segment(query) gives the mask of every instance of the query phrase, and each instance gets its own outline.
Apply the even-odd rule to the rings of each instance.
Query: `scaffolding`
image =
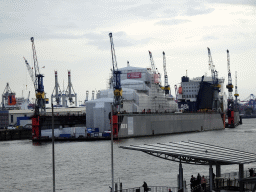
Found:
[[[167,98],[165,95],[165,94],[164,90],[161,89],[159,79],[158,81],[159,77],[158,74],[153,71],[152,73],[151,71],[151,89],[149,89],[149,94],[151,110],[150,112],[171,112],[171,107],[168,103]]]

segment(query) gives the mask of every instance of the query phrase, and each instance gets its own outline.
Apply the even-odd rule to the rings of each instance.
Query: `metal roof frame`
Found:
[[[172,142],[166,143],[148,144],[140,145],[120,146],[120,148],[141,151],[150,155],[164,159],[177,162],[189,164],[206,165],[221,165],[242,164],[246,164],[256,162],[256,154],[237,150],[208,144],[198,142],[188,140],[190,141]]]

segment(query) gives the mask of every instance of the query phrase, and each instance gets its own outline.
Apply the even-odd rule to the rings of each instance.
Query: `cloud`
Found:
[[[214,8],[207,8],[201,7],[197,7],[193,8],[195,7],[191,7],[187,9],[184,13],[184,15],[188,16],[192,16],[201,15],[212,13],[214,10]]]
[[[126,47],[137,46],[141,44],[146,44],[151,40],[146,38],[138,40],[133,39],[127,35],[124,31],[120,31],[118,32],[112,33],[113,43],[114,43],[114,47]],[[109,32],[103,31],[105,32],[97,33],[89,33],[85,35],[86,40],[87,38],[88,44],[89,45],[95,46],[99,49],[103,50],[110,49],[110,41]]]
[[[217,40],[220,39],[214,36],[205,36],[201,39],[204,41],[213,40]]]
[[[154,24],[159,25],[176,25],[190,22],[192,21],[185,19],[171,19],[167,20],[162,20]]]
[[[232,4],[245,5],[249,5],[256,6],[256,1],[254,0],[208,0],[209,3],[215,3],[228,4]]]
[[[132,6],[124,8],[124,9],[119,11],[120,14],[125,15],[126,19],[128,15],[128,17],[139,17],[148,19],[157,16],[157,12],[164,6],[160,3],[147,3],[143,4],[136,4]]]

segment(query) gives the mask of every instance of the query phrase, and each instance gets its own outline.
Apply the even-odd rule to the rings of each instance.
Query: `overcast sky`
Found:
[[[30,38],[34,38],[40,72],[45,75],[44,81],[45,91],[49,99],[54,89],[54,70],[58,71],[58,80],[62,90],[67,88],[68,78],[68,70],[71,70],[71,78],[74,89],[78,96],[78,101],[84,101],[88,89],[90,93],[89,100],[92,90],[99,90],[106,89],[112,66],[109,32],[113,32],[113,37],[118,67],[121,68],[127,66],[127,60],[133,67],[150,67],[150,62],[148,50],[152,52],[156,67],[163,75],[163,63],[162,52],[165,51],[166,57],[168,80],[174,95],[174,85],[180,83],[181,77],[187,74],[191,78],[201,76],[206,73],[210,75],[208,67],[208,57],[207,46],[211,49],[213,61],[220,77],[224,77],[227,85],[228,74],[227,67],[227,48],[230,52],[230,61],[233,86],[235,82],[235,71],[237,71],[238,81],[238,91],[241,101],[251,94],[256,94],[255,60],[256,46],[256,0],[210,0],[206,1],[172,0],[158,0],[154,1],[146,0],[113,1],[95,0],[50,0],[38,1],[25,0],[19,1],[1,0],[0,13],[0,67],[0,90],[2,94],[7,82],[18,97],[23,96],[27,97],[29,89],[31,93],[31,97],[35,97],[32,82],[26,68],[23,56],[28,60],[29,64],[33,66],[32,46]]]

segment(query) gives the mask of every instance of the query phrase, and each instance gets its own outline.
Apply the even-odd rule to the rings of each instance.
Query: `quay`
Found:
[[[32,131],[28,129],[16,129],[12,130],[4,129],[0,129],[0,141],[14,140],[31,139],[32,134],[31,133]]]
[[[111,138],[109,137],[80,137],[76,138],[70,137],[54,137],[54,141],[94,141],[107,140],[111,140]],[[52,142],[52,138],[46,137],[40,137],[42,138],[32,139],[33,142]],[[114,140],[117,140],[117,138],[114,138]]]

